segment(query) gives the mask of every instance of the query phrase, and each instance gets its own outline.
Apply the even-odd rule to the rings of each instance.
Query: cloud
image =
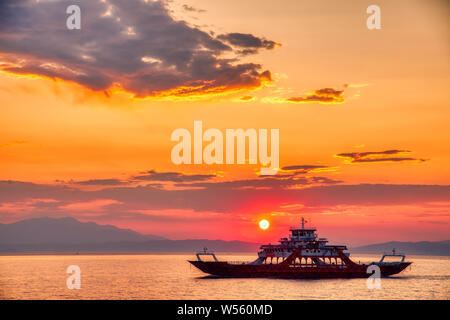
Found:
[[[359,88],[366,87],[372,85],[369,83],[363,83],[359,84],[344,84],[344,87],[347,88]]]
[[[418,159],[399,155],[409,155],[412,151],[404,150],[398,150],[394,149],[392,150],[381,151],[375,152],[362,152],[344,153],[336,154],[335,157],[342,158],[346,159],[349,163],[359,163],[382,162],[392,162],[415,161],[421,161],[419,162],[427,161],[427,159]]]
[[[337,224],[347,228],[338,228],[343,235],[359,233],[361,238],[367,237],[367,231],[361,231],[360,227],[370,225],[376,230],[376,234],[389,228],[393,229],[392,236],[399,236],[398,224],[402,224],[404,233],[419,230],[422,237],[425,228],[417,220],[436,221],[449,221],[447,200],[450,196],[450,185],[409,185],[363,184],[350,185],[336,184],[320,184],[304,179],[298,179],[299,185],[289,187],[293,179],[259,179],[224,181],[217,183],[204,181],[202,188],[175,188],[167,189],[133,185],[108,187],[94,190],[80,190],[59,185],[49,185],[15,181],[0,181],[0,222],[13,222],[26,218],[47,216],[56,217],[70,217],[155,233],[162,233],[169,237],[197,237],[216,238],[224,237],[230,239],[242,237],[242,228],[248,227],[249,235],[254,229],[254,222],[262,213],[266,213],[275,220],[274,214],[286,216],[279,223],[293,222],[301,214],[306,214],[324,226],[323,232],[332,237]],[[434,224],[430,234],[448,235],[448,228],[440,230]],[[429,216],[417,218],[413,215],[426,212]],[[51,202],[43,202],[35,199],[51,199]],[[332,225],[331,232],[326,231],[326,225]],[[352,224],[354,228],[351,233],[348,229]],[[431,208],[426,207],[431,203],[436,204]],[[279,187],[283,182],[285,187]]]
[[[305,96],[291,97],[285,100],[288,102],[295,103],[313,103],[334,104],[340,104],[345,102],[345,98],[343,96],[344,90],[338,90],[331,88],[324,88],[315,91]]]
[[[216,177],[216,174],[199,174],[189,175],[177,172],[158,172],[151,170],[146,172],[142,175],[134,176],[131,178],[135,180],[148,181],[161,181],[178,182],[182,182],[201,181],[208,180]]]
[[[183,4],[183,6],[182,6],[185,11],[194,12],[202,13],[207,11],[206,10],[200,9],[198,9],[192,6],[186,5],[188,4]]]
[[[184,22],[175,20],[163,1],[147,1],[131,0],[126,2],[117,0],[102,1],[79,1],[82,16],[81,30],[68,30],[64,22],[66,18],[65,11],[72,1],[55,1],[8,0],[0,2],[0,67],[3,71],[18,74],[29,74],[72,81],[90,89],[102,91],[111,89],[128,91],[137,97],[172,98],[197,98],[207,95],[223,94],[236,91],[256,89],[273,80],[270,71],[263,71],[261,65],[256,63],[240,63],[239,59],[240,51],[234,49],[222,40]],[[273,41],[253,37],[260,41],[262,47],[269,49],[275,46]],[[224,53],[232,53],[235,57],[223,58]]]
[[[248,227],[246,234],[250,234],[255,227],[255,219],[266,213],[275,220],[275,214],[285,216],[282,221],[278,219],[277,225],[293,222],[298,223],[297,217],[301,214],[305,214],[320,223],[322,232],[333,238],[339,232],[348,242],[348,233],[366,240],[368,231],[360,228],[370,225],[374,233],[379,235],[381,229],[384,237],[399,237],[399,232],[408,233],[415,233],[422,238],[426,230],[430,236],[437,235],[443,238],[448,235],[448,199],[450,199],[450,185],[338,184],[304,184],[297,188],[283,188],[273,187],[267,188],[253,187],[257,180],[261,180],[262,185],[281,183],[283,179],[262,179],[240,180],[218,183],[206,182],[202,188],[168,189],[130,185],[125,186],[105,187],[99,190],[80,190],[62,185],[39,184],[16,181],[0,181],[0,222],[13,222],[26,218],[47,216],[56,217],[70,217],[145,231],[149,233],[162,233],[166,236],[219,238],[224,237],[230,239],[242,237],[242,228]],[[440,230],[436,224],[427,230],[418,220],[447,222]],[[389,236],[384,232],[392,230]]]
[[[73,181],[72,183],[80,185],[91,185],[95,186],[110,185],[122,185],[127,183],[126,181],[122,181],[118,179],[91,179],[89,180],[77,181]]]
[[[77,181],[71,180],[67,181],[57,180],[55,182],[63,185],[82,186],[116,186],[129,185],[147,181],[168,182],[175,182],[180,183],[200,181],[207,181],[218,176],[215,174],[186,174],[179,172],[157,172],[152,170],[142,172],[138,175],[133,175],[123,179],[112,178],[104,179],[93,179]],[[161,188],[165,186],[161,183],[145,184],[155,188]]]
[[[335,180],[324,177],[299,178],[294,175],[275,175],[270,177],[264,176],[260,176],[260,178],[254,179],[248,179],[228,181],[204,182],[185,184],[177,184],[176,186],[188,188],[222,189],[287,189],[298,186],[309,186],[315,184],[335,184],[343,182],[341,181]]]
[[[260,49],[262,48],[270,50],[278,46],[281,46],[281,44],[274,41],[268,40],[264,38],[260,38],[255,36],[251,34],[237,33],[230,33],[226,34],[220,34],[217,38],[226,42],[233,46],[242,48],[251,49]]]
[[[342,181],[330,179],[325,177],[298,177],[298,175],[311,172],[319,172],[331,167],[314,165],[303,165],[301,166],[292,166],[282,168],[282,173],[274,176],[260,176],[255,179],[249,179],[225,181],[220,181],[216,179],[221,177],[216,174],[187,174],[180,172],[158,172],[154,170],[145,171],[138,175],[133,175],[122,180],[113,178],[107,179],[94,179],[79,181],[70,180],[67,184],[63,181],[56,180],[58,183],[62,182],[62,185],[87,186],[108,186],[135,185],[150,181],[160,182],[161,183],[148,184],[144,185],[156,189],[164,188],[164,183],[175,183],[174,186],[186,189],[190,189],[209,188],[213,186],[220,189],[227,188],[262,188],[266,189],[275,188],[289,188],[297,186],[306,186],[316,184],[330,184],[341,183]]]
[[[300,174],[307,173],[313,171],[322,171],[326,169],[329,169],[330,167],[322,165],[293,165],[291,166],[286,166],[281,168],[281,171],[289,172],[293,172],[296,174]]]
[[[244,102],[251,101],[255,100],[255,97],[248,95],[244,96],[243,96],[238,100],[242,101],[246,101]]]
[[[270,178],[265,179],[256,179],[215,182],[201,182],[194,184],[203,188],[169,189],[155,188],[151,186],[126,186],[108,187],[98,190],[80,190],[60,185],[48,185],[14,181],[0,181],[0,203],[4,208],[5,213],[9,210],[11,214],[15,214],[14,204],[18,204],[22,207],[27,206],[32,213],[64,214],[64,205],[73,204],[68,208],[74,208],[74,204],[99,203],[94,201],[101,199],[108,199],[108,211],[102,213],[112,216],[119,213],[125,216],[137,210],[192,210],[196,212],[202,212],[207,211],[220,213],[247,214],[278,209],[284,206],[292,204],[301,204],[307,210],[315,211],[339,205],[371,206],[390,205],[409,205],[446,202],[450,197],[450,186],[442,185],[411,185],[365,184],[348,185],[335,183],[318,185],[300,178],[296,183],[301,184],[301,188],[277,187],[284,183],[284,187],[294,183],[292,179],[283,180]],[[31,199],[53,199],[51,203],[56,205],[44,209],[36,207],[37,202]]]

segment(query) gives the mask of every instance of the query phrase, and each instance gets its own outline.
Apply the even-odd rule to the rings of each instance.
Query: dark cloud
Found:
[[[237,52],[242,55],[254,54],[258,52],[258,49],[266,49],[271,50],[278,46],[282,46],[277,42],[257,37],[251,34],[237,33],[227,33],[229,34],[224,34],[217,36],[218,39],[223,41],[235,47],[242,48]]]
[[[127,184],[127,182],[126,181],[122,181],[118,179],[93,179],[89,180],[77,181],[72,182],[75,184],[82,185],[92,185],[96,186],[107,185],[120,185]]]
[[[77,189],[65,185],[55,184],[37,184],[29,182],[25,182],[10,180],[0,180],[0,202],[21,201],[32,198],[37,199],[44,199],[49,198],[61,201],[79,198],[82,199],[84,193]]]
[[[184,187],[202,188],[229,189],[252,188],[275,189],[284,189],[296,186],[308,186],[316,183],[321,184],[334,184],[343,182],[322,177],[302,178],[298,178],[293,175],[278,175],[280,174],[269,177],[263,176],[256,179],[251,179],[216,182],[203,182],[187,184],[177,184],[177,186]]]
[[[68,185],[97,186],[117,186],[149,181],[154,181],[159,183],[146,185],[155,188],[164,188],[164,182],[175,182],[175,187],[192,188],[209,188],[213,185],[217,188],[287,188],[298,185],[298,186],[316,184],[330,184],[341,183],[342,181],[321,177],[315,177],[301,178],[297,175],[310,172],[316,169],[327,168],[327,166],[309,165],[303,165],[301,166],[293,166],[285,167],[281,170],[289,173],[282,173],[272,176],[260,176],[255,179],[250,179],[227,181],[217,181],[217,174],[187,174],[179,172],[158,172],[154,170],[145,171],[138,175],[130,176],[129,178],[121,180],[113,178],[109,179],[93,179],[81,181],[69,181]],[[65,186],[66,182],[57,180],[56,182],[61,182]]]
[[[249,55],[256,54],[258,53],[258,49],[244,49],[242,50],[236,50],[236,52],[240,55],[244,56]]]
[[[291,171],[297,173],[308,173],[308,172],[320,169],[324,169],[329,168],[328,166],[320,165],[293,165],[291,166],[286,166],[281,168],[282,171]]]
[[[332,179],[325,177],[313,177],[311,178],[312,182],[320,184],[334,184],[341,183],[344,181],[340,181]]]
[[[56,180],[55,182],[60,183],[63,185],[94,186],[116,186],[127,185],[144,181],[171,182],[175,182],[179,183],[200,181],[204,181],[209,180],[217,176],[214,174],[186,174],[178,172],[157,172],[153,170],[149,170],[141,173],[141,174],[132,176],[124,179],[108,178],[110,179],[93,179],[77,181],[71,180],[67,182],[65,181]],[[161,183],[153,183],[146,185],[155,188],[162,188],[165,186]]]
[[[394,156],[396,155],[406,155],[411,153],[411,151],[405,150],[398,150],[394,149],[390,150],[375,152],[363,152],[343,153],[337,154],[336,157],[348,159],[352,163],[377,162],[392,162],[413,161],[426,161],[426,159],[418,159],[410,157],[401,156]]]
[[[186,4],[185,4],[182,6],[185,11],[194,12],[202,13],[207,11],[206,10],[200,9],[198,9],[192,6],[190,6]]]
[[[197,28],[189,26],[185,21],[175,21],[162,1],[150,1],[146,2],[137,0],[123,1],[118,0],[100,1],[77,1],[81,9],[81,30],[68,30],[65,25],[67,5],[72,5],[74,1],[40,1],[25,0],[13,1],[0,1],[0,59],[3,71],[21,74],[33,74],[72,81],[94,90],[106,90],[112,87],[118,87],[139,96],[177,97],[224,93],[245,89],[256,89],[272,79],[270,72],[261,70],[262,65],[253,63],[240,63],[237,57],[241,53],[235,50],[235,58],[224,59],[220,56],[226,52],[233,52],[233,48],[222,40]],[[273,48],[274,42],[253,37],[260,40],[263,48]]]
[[[316,103],[333,104],[337,104],[345,102],[345,98],[343,96],[344,90],[338,90],[331,88],[324,88],[315,91],[312,93],[305,96],[295,97],[288,98],[286,101],[294,103]]]
[[[216,177],[216,175],[210,174],[199,174],[189,175],[177,172],[157,172],[153,170],[149,170],[144,174],[132,177],[132,179],[136,180],[145,181],[161,181],[178,182],[182,182],[201,181],[208,180]]]
[[[354,162],[398,162],[405,161],[418,160],[418,159],[407,157],[397,157],[391,158],[387,157],[387,158],[366,159],[356,159],[351,161]]]

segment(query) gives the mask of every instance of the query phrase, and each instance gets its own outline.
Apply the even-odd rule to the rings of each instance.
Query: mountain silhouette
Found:
[[[410,255],[431,255],[450,256],[450,240],[445,240],[443,241],[434,241],[406,242],[393,241],[389,242],[373,244],[354,248],[351,249],[351,252],[358,253],[367,253],[380,254],[384,252],[390,252],[394,249],[399,253],[404,253]]]
[[[92,222],[81,222],[71,217],[57,218],[41,217],[43,218],[36,218],[28,219],[9,224],[0,224],[0,243],[5,244],[60,244],[97,243],[102,243],[114,241],[131,241],[162,240],[166,238],[153,235],[144,235],[128,229],[121,229],[111,225],[102,225]]]
[[[193,252],[206,247],[215,251],[244,252],[254,252],[259,248],[258,244],[239,241],[231,241],[200,239],[171,240],[155,235],[146,235],[127,229],[118,228],[110,225],[102,225],[92,222],[81,222],[71,217],[59,218],[44,217],[28,219],[9,224],[0,224],[0,253],[113,253],[167,252]]]

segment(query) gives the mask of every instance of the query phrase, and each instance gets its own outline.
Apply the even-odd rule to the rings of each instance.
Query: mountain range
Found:
[[[248,242],[201,239],[171,240],[157,235],[145,235],[129,229],[123,229],[110,225],[102,225],[92,222],[81,222],[73,218],[54,218],[45,217],[28,219],[8,224],[0,224],[0,253],[7,254],[32,253],[121,253],[194,252],[205,247],[218,252],[256,252],[259,248],[260,244]],[[450,256],[450,240],[434,242],[425,241],[417,242],[400,242],[396,241],[374,244],[349,249],[351,253],[362,253],[379,254],[392,251],[393,248],[408,255],[433,255]]]
[[[389,242],[374,244],[353,248],[351,250],[352,253],[358,253],[379,254],[385,252],[390,252],[394,249],[399,253],[404,253],[410,255],[429,255],[450,256],[450,240],[443,241],[434,241],[406,242],[393,241]]]
[[[110,225],[102,225],[92,222],[81,222],[71,217],[59,218],[42,217],[23,220],[9,224],[0,224],[0,253],[100,253],[126,253],[149,252],[193,252],[205,247],[222,252],[254,252],[259,248],[259,244],[240,241],[232,241],[201,239],[171,240],[157,235],[145,235],[129,229],[123,229]]]
[[[41,218],[36,218],[28,219],[9,224],[0,224],[0,243],[13,245],[22,244],[81,243],[100,243],[111,242],[134,241],[157,240],[164,240],[165,238],[153,235],[146,235],[127,229],[123,229],[110,225],[100,225],[93,222],[81,222],[71,217],[59,218],[54,218],[45,217]]]

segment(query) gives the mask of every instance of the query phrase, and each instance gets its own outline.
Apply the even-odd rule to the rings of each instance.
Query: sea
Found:
[[[196,300],[219,299],[243,299],[247,300],[272,299],[278,300],[335,299],[450,299],[450,257],[426,256],[408,256],[406,261],[413,261],[412,265],[399,274],[388,278],[381,278],[379,287],[367,285],[367,279],[328,279],[312,280],[290,279],[241,279],[208,277],[186,261],[196,258],[193,254],[76,254],[72,255],[0,255],[0,299],[121,299],[189,299]],[[255,254],[217,254],[219,260],[236,261],[250,261],[256,258]],[[364,255],[351,255],[352,261],[364,263],[379,260],[380,256]]]

